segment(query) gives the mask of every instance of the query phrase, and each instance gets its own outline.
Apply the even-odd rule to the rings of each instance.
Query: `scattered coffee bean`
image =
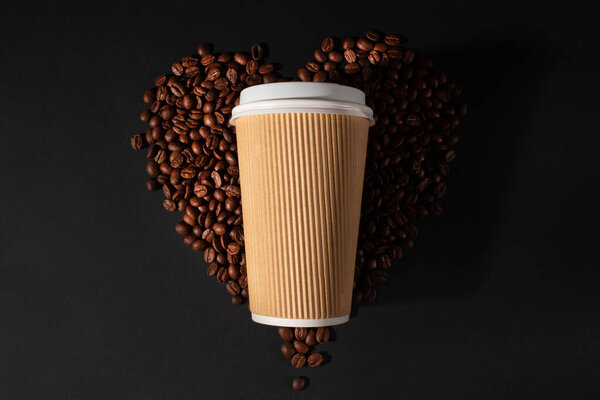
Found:
[[[308,331],[307,328],[296,327],[294,332],[295,336],[295,338],[301,341],[305,339],[307,335]]]
[[[290,344],[292,343],[285,342],[281,345],[280,349],[283,355],[287,358],[291,358],[296,352],[294,345]]]
[[[294,337],[294,334],[292,329],[288,327],[279,327],[278,329],[278,333],[282,340],[287,341],[292,341]]]
[[[323,355],[322,354],[317,352],[318,353],[313,353],[309,355],[307,361],[309,366],[314,368],[319,366],[323,363],[324,359]]]
[[[293,346],[297,352],[304,354],[308,353],[309,351],[309,346],[304,342],[299,340],[295,340],[293,343]]]
[[[316,341],[321,344],[326,344],[329,340],[330,333],[329,328],[325,327],[321,327],[317,329],[316,334]]]
[[[305,343],[309,346],[315,346],[317,343],[315,330],[314,329],[310,329],[305,339]]]
[[[301,368],[306,364],[307,358],[303,354],[297,353],[292,357],[291,364],[296,368]]]
[[[306,386],[308,381],[308,379],[304,377],[294,377],[292,381],[292,389],[295,391],[299,391],[303,390]]]
[[[134,134],[131,138],[131,145],[132,149],[137,150],[139,150],[143,148],[146,144],[145,140],[141,134]]]

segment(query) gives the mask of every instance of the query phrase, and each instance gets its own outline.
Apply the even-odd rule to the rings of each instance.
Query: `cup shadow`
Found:
[[[488,266],[486,260],[497,226],[505,213],[504,208],[510,185],[518,168],[517,159],[524,150],[521,144],[528,137],[532,123],[530,112],[533,101],[531,97],[541,85],[550,68],[551,50],[548,43],[524,27],[511,33],[496,32],[473,43],[425,49],[423,53],[433,55],[437,65],[444,69],[451,80],[462,83],[464,90],[463,99],[470,108],[458,129],[462,139],[457,148],[457,159],[451,166],[447,195],[442,201],[445,211],[441,217],[429,217],[415,221],[420,231],[413,248],[407,251],[402,259],[394,263],[390,269],[387,282],[379,286],[375,304],[391,304],[407,303],[423,299],[434,299],[467,296],[477,290],[486,277]],[[359,309],[355,307],[351,316],[356,316]]]

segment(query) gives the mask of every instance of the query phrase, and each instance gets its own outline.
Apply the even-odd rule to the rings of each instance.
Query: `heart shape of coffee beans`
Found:
[[[353,296],[353,305],[376,300],[376,286],[386,280],[388,268],[408,250],[417,236],[417,228],[412,222],[415,218],[442,214],[439,198],[444,196],[450,163],[454,160],[458,135],[455,131],[467,107],[456,99],[463,91],[458,84],[448,82],[445,73],[434,68],[430,58],[418,56],[415,50],[403,46],[404,40],[401,35],[384,35],[376,31],[369,31],[363,37],[338,40],[327,36],[314,52],[311,60],[298,70],[296,79],[282,78],[275,65],[264,60],[264,46],[253,45],[250,52],[216,53],[210,44],[200,44],[195,55],[187,56],[172,65],[170,74],[157,76],[154,88],[146,90],[142,100],[151,107],[141,113],[140,120],[149,125],[147,132],[133,135],[130,142],[134,149],[148,148],[146,170],[149,176],[146,187],[151,191],[162,189],[165,197],[163,205],[167,211],[183,213],[183,221],[176,224],[175,230],[194,251],[203,253],[208,276],[215,276],[225,287],[235,305],[244,304],[248,296],[243,227],[235,130],[229,123],[232,108],[238,104],[240,90],[257,84],[295,80],[338,83],[355,87],[365,92],[367,105],[373,109],[376,122],[369,132],[369,136]],[[281,350],[295,368],[320,366],[325,358],[314,347],[329,341],[330,329],[278,328],[283,342]],[[306,381],[294,380],[293,388],[303,388]]]

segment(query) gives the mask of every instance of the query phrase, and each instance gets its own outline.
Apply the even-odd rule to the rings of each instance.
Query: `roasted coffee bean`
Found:
[[[253,60],[259,60],[263,57],[264,51],[264,49],[262,45],[260,44],[254,44],[251,48],[251,55]]]
[[[333,38],[329,37],[328,37],[324,39],[323,40],[321,44],[321,50],[326,53],[327,53],[333,50],[335,43]]]
[[[241,274],[237,265],[233,264],[230,264],[227,270],[228,271],[228,275],[230,279],[236,280],[240,278]]]
[[[309,346],[304,342],[299,340],[295,340],[293,343],[293,345],[296,351],[300,353],[304,354],[308,353],[309,349]]]
[[[180,173],[181,177],[185,179],[191,179],[195,177],[196,175],[196,171],[194,167],[193,166],[189,166],[184,168],[183,168]]]
[[[225,224],[219,223],[215,223],[212,227],[212,228],[216,235],[221,236],[225,235],[227,231],[227,228]]]
[[[280,348],[281,352],[286,358],[291,358],[295,353],[296,355],[296,349],[295,351],[294,345],[288,342],[284,342],[281,346]]]
[[[219,268],[219,265],[216,263],[214,262],[210,264],[206,272],[207,276],[211,277],[216,275]]]
[[[331,62],[338,63],[342,61],[344,57],[343,53],[338,51],[332,51],[328,53],[328,58]]]
[[[199,252],[203,251],[208,247],[208,243],[205,241],[200,239],[196,239],[192,244],[192,247],[194,251]]]
[[[321,344],[325,344],[329,341],[330,333],[329,328],[325,327],[321,327],[317,329],[316,334],[316,341]]]
[[[215,261],[216,257],[216,250],[215,252],[214,248],[209,248],[204,251],[204,261],[207,263],[211,263]]]
[[[217,278],[218,282],[223,283],[227,282],[229,279],[228,271],[227,268],[223,267],[219,267],[217,271]]]
[[[166,211],[173,212],[177,209],[177,204],[173,201],[169,199],[165,199],[163,202],[163,207]]]
[[[191,228],[190,226],[183,222],[179,222],[175,225],[175,229],[178,234],[182,236],[186,236],[190,234],[192,229]]]
[[[360,50],[365,51],[371,51],[373,47],[373,43],[368,39],[364,38],[359,38],[356,43],[356,47]]]
[[[146,187],[148,191],[155,191],[159,189],[160,189],[161,185],[158,182],[156,178],[148,178],[146,182]]]
[[[160,171],[159,169],[159,165],[154,161],[148,161],[146,165],[146,171],[149,176],[153,176],[154,177],[158,175]]]
[[[305,339],[308,333],[308,329],[306,328],[297,327],[294,332],[295,336],[296,339],[301,341]]]
[[[305,343],[309,346],[315,346],[317,343],[316,338],[316,334],[314,329],[310,329],[305,339]]]
[[[308,379],[304,377],[294,377],[292,381],[292,389],[295,391],[300,391],[304,389],[308,383]]]
[[[321,63],[323,63],[328,60],[328,58],[327,54],[320,49],[316,49],[313,54],[315,60]]]
[[[134,134],[131,138],[131,145],[132,149],[137,150],[139,150],[143,148],[145,144],[145,140],[143,136],[140,134]]]
[[[319,366],[323,363],[324,359],[323,355],[320,353],[316,352],[309,355],[307,361],[309,366],[314,368]]]
[[[199,56],[203,56],[212,52],[213,47],[212,44],[208,43],[203,43],[199,45],[197,49],[197,53]]]
[[[229,280],[226,285],[226,288],[229,293],[233,296],[239,295],[241,289],[237,283],[233,280]]]
[[[354,50],[350,48],[344,51],[344,56],[345,60],[349,63],[355,63],[357,60],[357,56]]]
[[[313,81],[316,82],[325,82],[325,81],[327,78],[327,73],[324,71],[317,71],[313,76]]]
[[[297,74],[301,81],[310,81],[312,80],[312,76],[310,72],[305,68],[299,68]]]
[[[342,44],[343,49],[350,49],[354,47],[355,45],[355,40],[352,38],[345,38]]]
[[[346,74],[355,74],[359,72],[360,72],[360,66],[358,63],[354,62],[352,63],[346,64],[345,69]]]
[[[305,355],[298,353],[292,357],[291,363],[293,367],[297,368],[301,368],[305,365],[307,360]]]
[[[294,334],[292,329],[288,327],[279,327],[278,329],[278,333],[282,340],[287,341],[292,341],[294,337]]]
[[[390,35],[386,35],[384,39],[385,43],[390,46],[397,46],[401,44],[401,37],[398,35],[392,34]]]

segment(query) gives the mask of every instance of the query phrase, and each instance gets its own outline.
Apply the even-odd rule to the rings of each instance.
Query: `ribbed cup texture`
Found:
[[[246,258],[251,311],[255,314],[280,318],[303,319],[316,319],[340,317],[350,314],[353,281],[369,122],[366,118],[331,114],[295,113],[291,114],[269,114],[241,117],[236,120],[237,140],[242,196]]]

